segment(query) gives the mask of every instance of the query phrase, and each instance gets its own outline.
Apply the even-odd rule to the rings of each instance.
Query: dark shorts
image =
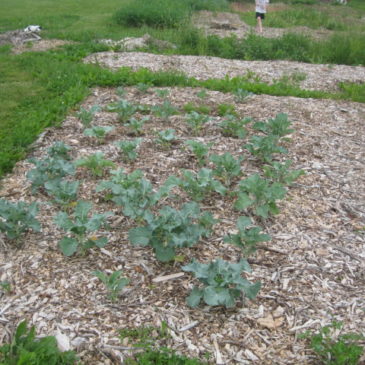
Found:
[[[265,13],[256,12],[255,18],[256,20],[259,16],[261,19],[265,19]]]

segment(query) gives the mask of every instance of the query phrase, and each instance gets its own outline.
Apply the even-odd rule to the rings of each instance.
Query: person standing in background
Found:
[[[257,28],[256,28],[258,33],[261,34],[263,33],[263,28],[262,23],[265,17],[265,16],[267,9],[267,5],[269,2],[269,0],[255,0],[256,8],[255,8],[257,24]]]

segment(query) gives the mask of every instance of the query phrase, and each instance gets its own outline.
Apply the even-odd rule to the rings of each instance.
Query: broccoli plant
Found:
[[[142,142],[144,140],[141,138],[135,138],[134,140],[130,140],[120,141],[115,142],[114,145],[119,148],[121,156],[125,162],[129,161],[133,161],[137,159],[138,155],[137,149]]]
[[[170,182],[174,181],[174,183],[180,187],[195,201],[199,201],[203,200],[206,196],[211,194],[212,192],[216,192],[222,195],[226,194],[227,190],[221,183],[213,178],[213,171],[207,168],[203,168],[196,173],[196,174],[188,170],[183,170],[182,178],[177,178],[172,176],[171,175],[167,181]]]
[[[148,92],[148,91],[152,85],[150,84],[148,84],[140,82],[136,86],[137,89],[140,94],[147,94]]]
[[[145,123],[149,120],[149,117],[144,117],[140,119],[139,120],[135,118],[130,118],[128,122],[123,125],[127,127],[130,129],[130,134],[133,135],[138,136],[143,134],[143,127]]]
[[[228,308],[235,306],[236,300],[244,294],[250,299],[254,299],[261,287],[261,282],[253,284],[246,279],[242,277],[242,271],[251,272],[251,268],[246,260],[242,259],[237,263],[230,263],[220,259],[206,264],[199,263],[195,261],[182,267],[183,271],[191,272],[204,284],[204,288],[194,287],[187,299],[187,304],[192,307],[197,307],[202,299],[208,306],[217,306],[222,305]]]
[[[254,95],[253,93],[241,88],[237,88],[233,93],[234,97],[235,97],[235,101],[238,103],[242,103],[246,101],[252,96]]]
[[[204,125],[210,121],[211,119],[209,116],[193,111],[190,113],[186,114],[186,122],[189,126],[191,129],[193,134],[195,135],[199,135]]]
[[[157,137],[156,142],[166,149],[170,148],[173,141],[176,140],[175,131],[174,129],[167,129],[165,130],[159,131],[156,133]]]
[[[100,111],[100,106],[96,105],[93,105],[89,110],[82,107],[81,107],[79,111],[76,115],[79,119],[85,128],[91,125],[91,123],[96,112]]]
[[[75,161],[75,166],[78,167],[85,167],[91,170],[92,174],[97,177],[101,177],[105,174],[105,169],[109,167],[114,167],[115,165],[112,161],[104,159],[104,154],[99,151],[94,154],[88,156],[84,158],[79,159]]]
[[[245,127],[246,125],[252,121],[252,119],[250,118],[239,119],[234,115],[226,115],[225,118],[219,125],[222,131],[222,135],[226,137],[230,137],[243,139],[247,135],[247,131]]]
[[[129,283],[129,279],[127,278],[121,277],[122,273],[120,270],[114,272],[109,275],[101,271],[94,271],[93,274],[94,275],[101,280],[107,289],[108,291],[108,296],[111,301],[116,301],[118,297],[121,290]]]
[[[133,245],[150,246],[152,247],[158,260],[163,262],[167,262],[173,260],[176,254],[176,249],[183,247],[190,247],[196,243],[202,237],[207,235],[210,231],[207,227],[207,215],[209,215],[213,224],[212,216],[207,213],[201,214],[199,206],[196,203],[192,202],[184,204],[181,210],[176,210],[168,206],[163,207],[160,211],[158,215],[149,214],[145,216],[146,222],[144,226],[134,228],[129,231],[129,240]]]
[[[261,131],[268,135],[272,135],[278,137],[282,137],[288,134],[290,134],[295,131],[294,130],[289,128],[291,124],[291,122],[288,118],[287,114],[283,113],[278,113],[274,119],[270,119],[266,122],[258,122],[254,123],[253,127],[256,131],[257,130]]]
[[[86,250],[96,246],[100,248],[104,247],[107,243],[107,238],[105,237],[98,238],[94,235],[90,235],[106,225],[106,219],[114,214],[110,212],[106,212],[101,214],[95,214],[89,218],[89,213],[92,207],[91,202],[79,201],[75,207],[73,214],[68,214],[65,212],[60,212],[55,216],[54,220],[57,226],[69,233],[69,236],[65,237],[59,241],[59,246],[63,254],[67,256],[71,256],[78,251],[82,254],[85,254]]]
[[[301,176],[305,174],[303,170],[290,170],[289,167],[291,166],[292,162],[290,159],[281,164],[281,163],[277,162],[273,162],[269,165],[263,166],[264,175],[273,181],[281,183],[286,185],[290,185],[297,179]]]
[[[58,158],[66,160],[71,160],[71,156],[69,154],[71,151],[71,147],[70,147],[62,142],[61,141],[57,141],[47,150],[49,158]]]
[[[63,209],[67,209],[71,207],[74,202],[77,201],[77,196],[79,185],[79,181],[71,181],[56,179],[57,180],[52,180],[45,183],[45,187],[47,194],[51,196],[54,203],[60,205]]]
[[[252,220],[248,217],[239,217],[237,221],[238,234],[231,234],[224,237],[224,242],[231,243],[241,248],[243,252],[247,255],[252,253],[256,251],[256,243],[268,241],[271,239],[269,235],[260,233],[262,228],[258,227],[253,227],[249,228],[252,224]]]
[[[18,201],[20,202],[13,203],[4,199],[0,199],[0,231],[4,233],[10,240],[18,240],[21,235],[26,231],[30,229],[34,231],[39,232],[41,227],[40,228],[40,224],[36,218],[38,211],[38,205],[35,203],[28,204],[24,202]]]
[[[138,110],[138,105],[135,105],[131,103],[124,99],[120,99],[119,101],[108,106],[107,109],[109,111],[115,112],[118,114],[119,120],[120,122],[124,123],[128,121]]]
[[[194,140],[189,140],[184,143],[190,148],[190,149],[195,156],[198,161],[199,166],[203,166],[206,162],[206,159],[210,148],[212,147],[213,143],[209,143],[205,144]]]
[[[93,126],[92,128],[88,128],[84,130],[84,135],[90,137],[96,138],[99,142],[100,143],[104,143],[106,135],[115,129],[113,128],[115,127],[107,126]]]
[[[122,170],[112,171],[113,178],[109,181],[102,181],[97,187],[97,192],[108,190],[108,198],[118,205],[122,207],[122,211],[124,215],[133,218],[131,219],[143,220],[146,214],[149,214],[149,209],[164,197],[167,196],[170,190],[174,186],[171,184],[162,186],[159,190],[155,192],[152,185],[148,180],[144,179],[142,171],[138,170],[133,171],[131,174],[125,174]]]
[[[214,165],[215,167],[213,171],[216,176],[220,177],[228,187],[231,183],[232,179],[241,175],[241,162],[243,161],[243,157],[239,157],[236,159],[228,152],[221,155],[214,154],[210,156],[210,160]]]
[[[255,214],[263,218],[268,218],[269,214],[277,214],[279,210],[276,204],[276,200],[283,199],[286,193],[286,189],[279,183],[272,183],[265,179],[261,178],[258,174],[255,174],[241,181],[239,185],[238,197],[234,205],[235,209],[242,211],[249,207],[253,207]]]
[[[254,156],[255,156],[264,162],[270,163],[273,158],[273,154],[279,153],[284,154],[288,153],[287,149],[283,147],[278,144],[280,138],[274,135],[261,136],[255,135],[250,138],[250,143],[243,146],[246,149]]]
[[[152,107],[152,111],[156,116],[160,118],[165,122],[167,122],[170,116],[177,114],[177,112],[178,110],[172,105],[170,101],[166,100],[165,99],[162,105],[156,105]]]
[[[53,157],[48,157],[42,160],[33,158],[28,160],[35,165],[35,168],[30,170],[26,175],[32,184],[32,191],[35,192],[41,188],[43,188],[45,183],[49,181],[60,179],[68,175],[75,175],[75,169],[74,165],[70,162],[62,158],[57,156]]]

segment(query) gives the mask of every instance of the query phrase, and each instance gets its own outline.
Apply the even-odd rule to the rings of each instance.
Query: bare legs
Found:
[[[256,29],[259,34],[262,34],[263,33],[262,20],[260,16],[257,16],[257,25]]]

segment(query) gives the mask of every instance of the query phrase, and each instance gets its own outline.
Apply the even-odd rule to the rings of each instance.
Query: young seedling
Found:
[[[116,93],[121,99],[124,95],[125,97],[126,92],[125,88],[122,86],[121,86],[116,89]]]
[[[91,125],[91,123],[96,112],[100,111],[100,106],[96,105],[95,105],[90,108],[91,109],[86,109],[82,107],[80,109],[78,113],[76,114],[79,119],[83,125],[84,129],[85,128]]]
[[[207,168],[203,168],[196,174],[188,170],[184,170],[181,178],[176,178],[175,184],[180,187],[186,192],[187,192],[191,199],[195,201],[200,201],[205,199],[209,195],[213,193],[211,192],[216,192],[222,195],[226,194],[227,190],[221,183],[213,178],[213,171]],[[167,180],[171,182],[171,177]]]
[[[168,206],[163,207],[159,212],[159,215],[148,214],[145,217],[147,224],[141,227],[134,228],[130,230],[128,236],[130,241],[133,245],[150,246],[152,247],[158,260],[162,262],[172,261],[176,255],[175,249],[183,247],[190,247],[196,243],[202,236],[206,236],[209,232],[205,226],[199,220],[203,216],[200,212],[200,208],[195,202],[183,204],[182,210],[178,211]]]
[[[122,157],[125,162],[137,160],[138,154],[137,149],[144,139],[140,138],[135,138],[134,140],[130,140],[120,141],[115,142],[114,145],[118,147],[120,151],[120,153]]]
[[[204,264],[194,261],[188,265],[183,266],[182,269],[185,271],[194,273],[195,277],[203,283],[204,288],[194,287],[187,299],[187,304],[191,307],[195,307],[199,305],[202,299],[208,306],[217,306],[222,305],[227,308],[234,307],[238,298],[243,294],[250,299],[254,299],[261,287],[261,282],[253,284],[246,279],[242,277],[242,271],[251,272],[251,269],[247,261],[244,259],[237,263],[231,263],[218,259],[208,264]]]
[[[310,345],[314,352],[318,355],[320,363],[318,364],[329,365],[356,365],[364,352],[364,348],[360,345],[365,339],[364,335],[355,333],[351,333],[341,334],[341,330],[343,326],[342,322],[333,321],[330,325],[321,328],[318,333],[306,332],[299,337],[304,338],[310,338]]]
[[[292,163],[292,160],[288,160],[283,163],[273,162],[269,165],[263,166],[264,175],[270,179],[271,181],[281,183],[287,185],[292,185],[295,180],[306,173],[302,170],[291,170],[289,169]]]
[[[197,105],[191,102],[186,103],[183,108],[186,113],[190,113],[194,111],[203,114],[209,114],[213,111],[211,109],[208,105]]]
[[[291,122],[288,118],[287,114],[283,113],[278,113],[274,119],[270,119],[266,122],[258,122],[254,123],[253,128],[262,132],[263,132],[268,135],[272,135],[280,138],[286,135],[290,134],[294,132],[294,130],[289,128],[291,124]]]
[[[39,232],[41,228],[39,221],[35,218],[38,213],[38,205],[35,203],[28,204],[24,202],[18,201],[20,202],[13,203],[4,199],[0,199],[0,231],[4,233],[9,240],[14,240],[17,244],[20,237],[24,232],[31,229],[34,231]]]
[[[235,106],[231,104],[219,104],[218,107],[218,115],[221,116],[232,115],[238,117],[238,115],[236,111],[235,110]]]
[[[199,98],[204,99],[207,97],[207,91],[204,89],[201,90],[195,94],[199,97]]]
[[[272,183],[266,179],[262,179],[257,173],[240,182],[237,200],[234,204],[234,208],[238,210],[243,211],[249,207],[253,207],[255,214],[260,217],[267,219],[270,214],[276,214],[280,212],[276,204],[276,200],[283,199],[286,193],[286,189],[279,183]]]
[[[9,281],[0,281],[0,291],[1,289],[4,293],[9,294],[13,291],[12,290],[11,285]]]
[[[260,233],[262,228],[258,227],[254,227],[248,228],[248,227],[252,226],[252,220],[248,217],[239,217],[237,221],[238,234],[230,234],[224,237],[224,242],[231,243],[241,248],[245,255],[248,255],[256,251],[256,243],[268,241],[271,239],[269,235]]]
[[[155,92],[157,95],[159,97],[163,99],[167,98],[168,97],[170,92],[168,91],[170,90],[162,89],[156,89]]]
[[[84,130],[84,135],[90,137],[96,138],[100,144],[103,143],[104,143],[106,135],[115,129],[113,128],[115,127],[107,126],[93,126],[92,128],[88,128]]]
[[[143,133],[143,127],[146,122],[149,121],[149,117],[143,117],[143,118],[138,120],[135,118],[130,118],[128,122],[123,125],[127,127],[130,129],[130,134],[137,136],[142,135]]]
[[[255,94],[252,94],[254,93],[248,91],[241,88],[237,88],[233,93],[234,97],[235,97],[235,101],[238,103],[242,103],[246,101]]]
[[[172,142],[176,140],[175,131],[174,129],[168,129],[166,130],[159,131],[155,134],[157,135],[156,143],[160,144],[164,149],[169,149],[171,146]]]
[[[185,143],[190,149],[197,159],[199,164],[197,165],[202,166],[206,164],[207,157],[209,150],[213,145],[213,143],[210,143],[204,144],[200,142],[193,140],[189,140],[185,142]]]
[[[44,184],[48,181],[56,180],[61,179],[69,175],[75,175],[75,169],[74,165],[70,162],[62,158],[56,156],[54,157],[48,157],[42,160],[33,158],[28,160],[35,165],[35,168],[30,170],[26,175],[28,179],[32,182],[32,192],[35,192],[44,187]]]
[[[73,204],[77,200],[77,196],[79,185],[79,181],[71,181],[56,179],[57,180],[52,180],[45,183],[45,188],[49,196],[51,196],[54,203],[60,205],[63,209],[68,210]]]
[[[259,160],[263,162],[270,163],[273,158],[273,154],[280,154],[278,153],[284,154],[288,153],[287,149],[279,145],[278,144],[280,138],[274,135],[261,136],[255,135],[250,138],[250,143],[243,146],[246,149],[254,156],[256,156]]]
[[[71,160],[71,156],[69,154],[71,151],[71,147],[70,147],[62,142],[58,141],[59,142],[55,142],[48,150],[48,156],[51,158],[57,158],[65,160]]]
[[[89,218],[88,216],[92,206],[91,202],[79,201],[76,206],[72,215],[70,215],[65,212],[59,212],[54,219],[56,225],[67,232],[68,232],[69,236],[65,237],[59,241],[59,246],[63,254],[70,257],[78,251],[82,254],[85,254],[88,249],[96,246],[100,248],[104,247],[107,243],[107,238],[105,237],[98,238],[94,235],[90,235],[106,225],[106,219],[114,214],[110,212],[106,212],[101,214],[95,214]]]
[[[89,169],[95,177],[101,177],[104,175],[106,168],[112,167],[116,166],[115,165],[112,161],[104,159],[104,154],[99,151],[94,154],[88,156],[84,158],[79,159],[75,161],[75,166],[78,167],[85,167]]]
[[[245,126],[252,121],[252,118],[248,118],[240,119],[233,115],[226,115],[225,118],[219,125],[220,126],[222,131],[222,135],[226,137],[240,138],[241,139],[245,138],[247,134],[247,130]]]
[[[168,121],[170,116],[177,114],[178,110],[172,105],[170,101],[166,100],[165,99],[162,105],[156,105],[152,107],[152,111],[154,114],[155,115],[160,118],[165,122],[167,122]]]
[[[108,106],[107,109],[109,111],[116,112],[118,113],[119,121],[123,123],[127,122],[138,110],[138,106],[133,104],[124,99],[120,99],[119,101]]]
[[[186,115],[186,122],[189,126],[191,128],[192,132],[196,136],[200,134],[202,129],[204,125],[210,121],[212,119],[208,116],[203,114],[198,113],[194,111]]]
[[[93,274],[94,275],[101,280],[107,289],[108,293],[108,298],[113,302],[115,302],[120,294],[120,292],[125,286],[129,284],[129,279],[127,278],[121,277],[122,273],[120,270],[114,272],[109,275],[101,271],[94,271]]]
[[[138,83],[136,86],[137,89],[140,94],[147,94],[149,89],[152,85],[150,84],[142,83]]]
[[[236,159],[229,153],[227,152],[221,155],[214,154],[210,156],[210,160],[215,166],[213,171],[215,175],[222,179],[226,186],[230,186],[233,178],[239,177],[242,174],[241,169],[241,162],[243,161],[243,157],[239,157]]]

